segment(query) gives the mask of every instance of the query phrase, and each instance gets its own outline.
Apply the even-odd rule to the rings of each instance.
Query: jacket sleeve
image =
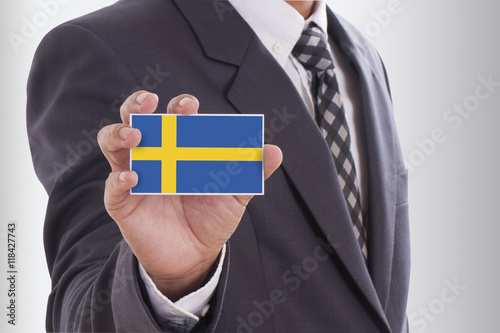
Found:
[[[111,169],[97,144],[97,133],[103,126],[120,121],[119,108],[123,98],[140,89],[139,82],[113,49],[92,32],[77,25],[65,24],[55,29],[44,38],[36,53],[28,82],[27,123],[29,141],[36,173],[49,195],[49,199],[44,229],[44,242],[48,266],[52,281],[52,289],[48,304],[46,330],[58,332],[63,331],[106,332],[117,331],[152,332],[162,331],[150,309],[139,279],[137,261],[115,223],[106,212],[103,202],[104,184]]]

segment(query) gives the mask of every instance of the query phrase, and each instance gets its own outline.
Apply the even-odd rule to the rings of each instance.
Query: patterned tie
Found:
[[[312,75],[312,93],[314,98],[318,124],[325,139],[333,154],[339,181],[345,197],[358,242],[365,260],[367,262],[367,241],[366,228],[363,222],[362,210],[360,204],[360,197],[355,168],[353,158],[350,149],[351,140],[337,81],[335,75],[333,61],[327,46],[327,37],[317,25],[311,24],[308,29],[304,30],[292,53],[299,61]]]

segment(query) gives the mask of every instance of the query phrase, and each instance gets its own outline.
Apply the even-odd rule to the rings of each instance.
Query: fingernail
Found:
[[[126,180],[126,174],[127,176],[126,172],[120,172],[119,177],[118,175],[118,179],[122,182],[125,182]]]
[[[178,106],[179,104],[180,109],[181,108],[185,105],[185,103],[189,101],[191,99],[188,97],[184,97],[184,98],[180,100]]]
[[[137,96],[136,101],[138,104],[142,104],[146,98],[150,95],[150,94],[146,92],[144,93],[143,93]]]
[[[123,140],[126,140],[132,132],[134,129],[129,127],[125,127],[121,129],[120,128],[119,135]]]

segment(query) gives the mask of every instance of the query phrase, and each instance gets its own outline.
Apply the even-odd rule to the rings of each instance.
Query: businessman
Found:
[[[47,331],[218,332],[407,332],[406,309],[409,273],[407,179],[393,118],[390,92],[385,70],[377,52],[355,28],[331,11],[323,1],[122,0],[109,7],[61,25],[46,36],[37,51],[28,83],[28,131],[35,169],[49,196],[44,233],[47,260],[53,284],[47,314]],[[129,191],[137,182],[137,175],[129,169],[129,149],[139,144],[142,134],[128,125],[129,114],[154,112],[183,113],[265,114],[264,168],[266,183],[265,196],[130,196]]]

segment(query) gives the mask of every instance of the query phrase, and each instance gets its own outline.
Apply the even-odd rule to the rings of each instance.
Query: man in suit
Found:
[[[166,331],[239,332],[405,332],[409,268],[407,180],[393,119],[389,88],[384,67],[376,51],[356,29],[328,9],[323,1],[274,1],[122,0],[111,6],[58,27],[46,36],[36,53],[28,85],[28,131],[36,172],[49,194],[44,234],[47,260],[53,284],[47,312],[47,331],[116,331],[147,332]],[[266,192],[265,196],[130,196],[129,189],[137,183],[137,175],[129,170],[128,149],[138,144],[142,133],[129,127],[128,114],[152,112],[173,113],[263,113],[265,117],[265,160]],[[350,140],[349,162],[357,171],[356,204],[363,219],[356,222],[336,162],[337,154],[317,115],[319,106],[311,92],[316,83],[294,54],[295,44],[307,26],[327,35],[328,53],[332,53],[341,101],[331,98],[345,114]]]

